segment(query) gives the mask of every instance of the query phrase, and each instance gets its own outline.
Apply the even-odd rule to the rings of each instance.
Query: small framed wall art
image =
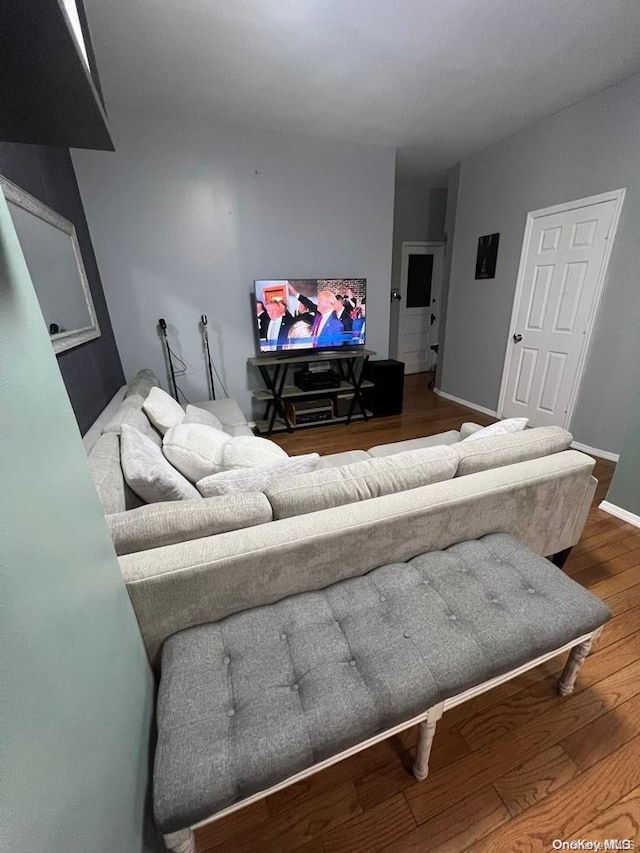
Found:
[[[500,233],[496,233],[479,237],[475,273],[475,279],[491,279],[495,278],[496,265],[498,248]]]

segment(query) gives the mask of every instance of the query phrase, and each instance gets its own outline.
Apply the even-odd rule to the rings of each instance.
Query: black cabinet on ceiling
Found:
[[[2,0],[0,8],[0,141],[103,150],[114,150],[98,88],[74,37],[69,20],[60,0]],[[85,37],[87,52],[92,59],[91,45]],[[78,0],[78,15],[83,19],[84,11]]]

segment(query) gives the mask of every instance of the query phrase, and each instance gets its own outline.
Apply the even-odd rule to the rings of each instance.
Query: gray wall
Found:
[[[101,281],[69,151],[63,148],[0,142],[0,173],[74,224],[101,332],[101,337],[59,354],[58,363],[79,426],[83,435],[125,380],[114,338]]]
[[[393,230],[393,247],[391,287],[401,289],[402,242],[423,241],[438,242],[444,240],[444,223],[447,194],[447,189],[419,182],[406,183],[398,182],[395,189]],[[393,357],[397,357],[400,302],[394,301],[391,306],[389,350]]]
[[[3,473],[0,494],[0,581],[2,615],[0,619],[0,756],[0,848],[32,853],[140,853],[143,847],[143,819],[149,733],[153,694],[152,681],[138,629],[88,468],[86,455],[4,199],[0,194],[0,388],[5,405],[0,407],[0,469]]]
[[[640,517],[640,395],[634,399],[631,414],[630,423],[623,443],[620,457],[606,500],[619,507]],[[637,382],[640,388],[640,376]]]
[[[638,150],[640,135],[640,75],[585,100],[462,162],[460,178],[447,318],[447,334],[441,385],[443,391],[493,410],[497,407],[504,356],[527,212],[627,186],[628,190],[599,313],[597,318],[578,400],[570,428],[577,441],[607,451],[619,453],[638,386],[638,365],[640,361],[640,299],[638,291],[640,208],[640,174]],[[478,236],[495,232],[501,233],[495,280],[477,281],[473,279]]]
[[[251,410],[250,387],[259,387],[258,377],[247,371],[247,358],[256,354],[255,315],[249,298],[254,279],[336,277],[367,277],[367,344],[383,358],[388,355],[388,343],[395,152],[389,149],[327,142],[310,138],[254,131],[163,116],[113,111],[109,121],[117,153],[75,151],[73,158],[103,278],[106,296],[124,369],[128,379],[141,367],[152,367],[167,386],[162,344],[155,327],[160,316],[166,319],[172,346],[189,368],[178,384],[191,401],[207,398],[206,369],[198,326],[200,314],[208,314],[212,354],[229,393],[249,415]]]

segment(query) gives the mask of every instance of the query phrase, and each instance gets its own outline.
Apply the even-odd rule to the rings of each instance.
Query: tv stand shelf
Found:
[[[289,432],[307,426],[319,426],[340,423],[349,423],[355,419],[367,420],[371,413],[366,411],[361,392],[363,388],[373,387],[373,383],[363,379],[363,369],[370,356],[375,355],[375,351],[361,349],[344,351],[312,352],[288,356],[281,354],[258,357],[248,359],[249,365],[258,370],[266,388],[253,390],[253,398],[266,404],[264,419],[256,422],[256,428],[259,434],[267,435],[284,430]],[[328,368],[337,369],[340,375],[339,387],[304,390],[286,382],[290,366],[301,367],[306,364],[313,364],[325,362]],[[315,398],[330,398],[334,404],[334,413],[330,419],[303,423],[293,423],[287,412],[284,401],[311,400]],[[347,414],[335,416],[336,396],[353,391],[353,397]]]

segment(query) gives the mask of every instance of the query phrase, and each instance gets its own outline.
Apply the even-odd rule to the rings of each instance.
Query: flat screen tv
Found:
[[[280,352],[284,355],[306,350],[331,350],[362,347],[365,343],[366,279],[305,279],[301,280],[258,280],[254,281],[255,293],[255,318],[261,354]]]

